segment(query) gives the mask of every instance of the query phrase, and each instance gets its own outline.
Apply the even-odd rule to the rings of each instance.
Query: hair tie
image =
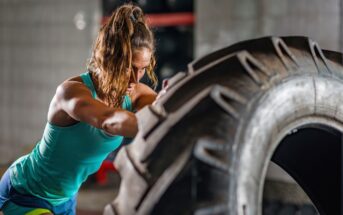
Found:
[[[133,15],[135,14],[131,13],[130,18],[133,23],[137,23],[137,18]]]

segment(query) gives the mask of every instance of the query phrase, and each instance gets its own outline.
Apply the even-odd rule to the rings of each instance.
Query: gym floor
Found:
[[[115,197],[116,192],[112,189],[114,188],[106,187],[108,188],[88,189],[81,189],[78,196],[78,210],[77,214],[80,215],[101,215],[104,207],[105,207],[105,205],[112,201]]]
[[[112,172],[108,172],[107,175],[108,179],[106,185],[100,185],[95,183],[91,178],[84,184],[79,192],[78,197],[78,208],[77,215],[102,215],[103,210],[105,206],[112,201],[113,201],[118,191],[119,183],[120,183],[120,179],[118,174]]]

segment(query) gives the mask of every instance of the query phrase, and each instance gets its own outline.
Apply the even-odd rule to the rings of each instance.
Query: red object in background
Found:
[[[98,171],[97,171],[95,175],[96,183],[100,185],[104,185],[107,184],[108,180],[107,173],[113,171],[111,172],[116,172],[117,170],[114,165],[112,161],[108,160],[104,160],[102,164]]]
[[[146,16],[148,23],[150,27],[161,27],[172,26],[189,25],[193,25],[194,23],[195,18],[192,12],[185,12],[181,13],[172,13],[152,14],[147,14]],[[109,18],[110,17],[104,17],[103,16],[101,24],[105,24]]]
[[[175,13],[155,14],[149,14],[145,16],[147,16],[147,20],[150,26],[153,27],[171,26],[188,25],[193,25],[194,23],[194,17],[193,13],[189,12],[186,12],[182,13]]]

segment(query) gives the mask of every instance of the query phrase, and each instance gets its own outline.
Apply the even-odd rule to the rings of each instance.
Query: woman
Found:
[[[95,42],[93,53],[88,72],[69,79],[59,85],[49,107],[46,127],[43,136],[31,153],[20,158],[11,165],[2,178],[0,184],[0,207],[5,214],[75,214],[77,192],[88,176],[96,171],[109,153],[120,146],[123,136],[134,137],[138,131],[136,116],[130,111],[137,110],[154,101],[156,97],[156,93],[144,84],[138,83],[146,72],[151,81],[156,85],[156,77],[153,72],[155,64],[153,35],[148,27],[141,9],[132,5],[123,5],[116,10],[105,25],[101,29]]]

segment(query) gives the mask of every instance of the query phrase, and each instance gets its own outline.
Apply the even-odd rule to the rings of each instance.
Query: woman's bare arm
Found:
[[[157,94],[157,93],[148,86],[144,84],[140,83],[136,84],[132,84],[132,86],[130,86],[131,90],[129,93],[130,93],[132,100],[134,110],[138,111],[139,110],[146,106],[151,104],[155,101]]]
[[[102,129],[108,133],[112,135],[118,135],[130,137],[134,137],[138,130],[137,124],[137,120],[135,114],[125,110],[118,108],[117,109],[106,106],[104,103],[93,98],[88,88],[82,83],[75,81],[66,81],[58,87],[55,95],[57,108],[62,110],[72,118],[77,121],[85,122],[95,127]]]

